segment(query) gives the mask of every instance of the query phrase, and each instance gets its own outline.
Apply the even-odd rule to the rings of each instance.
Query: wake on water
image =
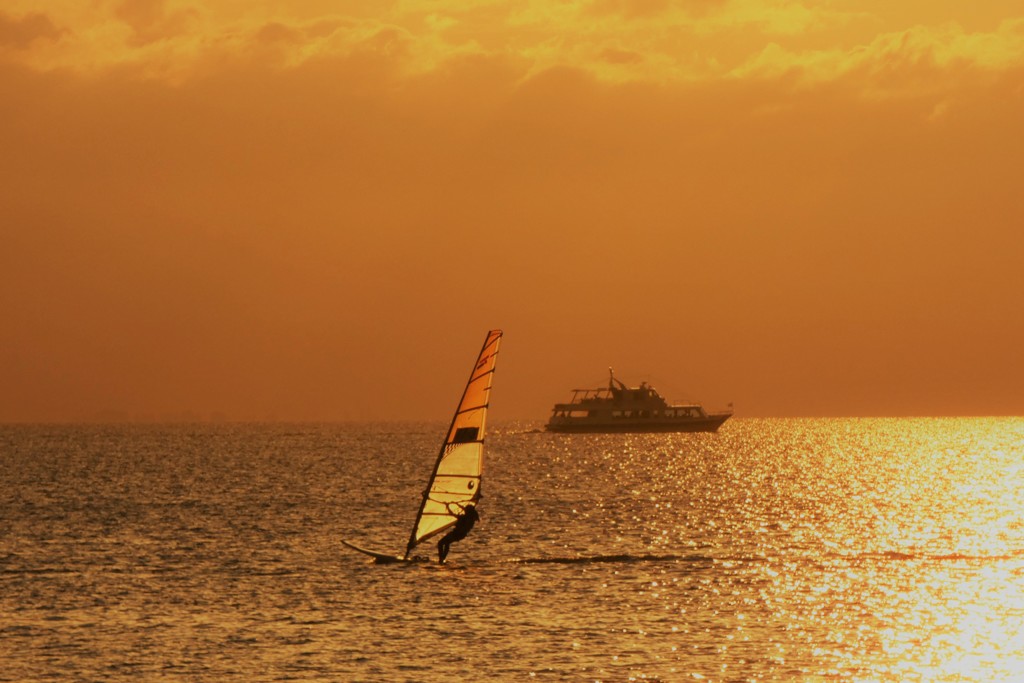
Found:
[[[713,558],[705,556],[665,554],[614,554],[610,555],[559,557],[525,558],[510,558],[507,562],[518,564],[584,564],[607,563],[632,563],[655,562],[714,562]]]
[[[716,559],[708,556],[668,554],[613,554],[609,555],[524,558],[520,557],[505,559],[502,563],[515,564],[562,564],[571,565],[609,563],[620,563],[624,564],[658,562],[693,562],[714,563]],[[434,558],[421,555],[417,555],[406,559],[396,556],[380,556],[368,558],[374,564],[407,566],[411,565],[438,564]],[[760,558],[735,558],[749,561]],[[472,564],[480,564],[476,560]]]
[[[560,564],[565,565],[657,563],[661,562],[680,563],[749,563],[768,562],[769,558],[752,556],[714,557],[705,555],[661,554],[610,554],[608,555],[537,557],[516,557],[503,560],[498,563],[525,565],[530,564]],[[1012,559],[1024,555],[1024,551],[1015,552],[1008,555],[988,556],[974,556],[957,554],[947,555],[918,554],[890,551],[847,555],[835,554],[831,557],[853,561],[993,561]],[[371,563],[378,564],[412,565],[439,564],[433,557],[417,555],[406,559],[398,557],[386,557],[370,558]],[[478,565],[492,563],[474,559],[469,563]]]

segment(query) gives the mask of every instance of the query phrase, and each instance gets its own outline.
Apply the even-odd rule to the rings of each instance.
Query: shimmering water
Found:
[[[536,424],[496,424],[489,435],[481,522],[468,539],[454,546],[448,564],[374,565],[339,544],[341,538],[395,553],[402,549],[445,425],[6,426],[0,435],[0,681],[208,681],[707,680],[1024,681],[1024,419],[763,420],[733,419],[716,435],[551,435],[531,432]]]

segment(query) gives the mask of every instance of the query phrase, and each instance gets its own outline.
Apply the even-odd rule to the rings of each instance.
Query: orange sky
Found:
[[[0,422],[223,415],[233,419],[447,419],[489,327],[506,330],[495,386],[492,418],[541,418],[575,386],[601,385],[611,364],[625,381],[650,380],[672,399],[697,398],[715,408],[733,400],[740,416],[1024,414],[1024,180],[1024,10],[1019,1],[930,1],[647,0],[416,2],[74,0],[6,0],[0,17]]]

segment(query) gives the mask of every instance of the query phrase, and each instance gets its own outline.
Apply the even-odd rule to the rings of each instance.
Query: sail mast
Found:
[[[428,482],[405,552],[406,560],[416,545],[452,526],[461,507],[476,502],[480,496],[484,434],[489,396],[499,344],[502,334],[502,330],[490,330],[487,335],[456,410]]]

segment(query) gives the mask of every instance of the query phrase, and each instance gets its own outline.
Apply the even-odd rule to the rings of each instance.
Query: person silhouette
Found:
[[[443,564],[449,552],[451,543],[464,539],[480,518],[474,504],[469,504],[464,507],[460,504],[456,503],[461,512],[454,511],[450,504],[446,503],[446,507],[450,513],[456,515],[456,520],[453,529],[440,539],[437,545],[438,549],[439,564]]]

